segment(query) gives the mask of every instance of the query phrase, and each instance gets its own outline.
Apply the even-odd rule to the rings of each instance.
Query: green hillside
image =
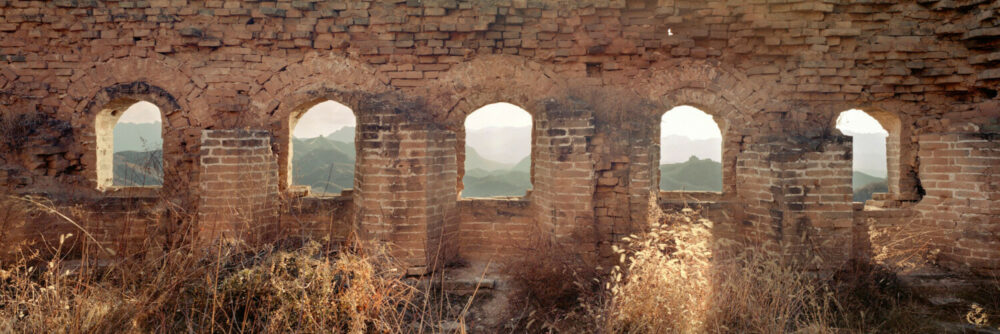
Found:
[[[157,186],[162,185],[163,181],[162,158],[162,151],[157,150],[150,152],[142,152],[130,151],[118,152],[114,154],[113,167],[114,178],[113,179],[113,185],[118,186]]]
[[[531,188],[530,177],[530,157],[526,157],[514,166],[482,158],[475,149],[470,146],[466,146],[466,153],[465,174],[463,178],[463,186],[462,197],[522,196]]]
[[[528,173],[530,174],[531,162],[530,157],[525,157],[512,168],[512,170],[521,172]]]
[[[853,196],[853,200],[856,202],[863,202],[871,199],[874,193],[883,193],[888,192],[887,182],[886,178],[877,177],[861,172],[855,171],[853,174],[852,186],[854,191]]]
[[[666,191],[676,191],[680,190],[693,191],[712,191],[721,192],[722,188],[722,174],[721,163],[708,159],[699,159],[695,156],[691,156],[688,161],[682,163],[666,164],[660,165],[660,189]]]
[[[326,138],[334,141],[346,143],[353,143],[355,140],[355,127],[351,126],[347,126],[340,129],[326,136]]]
[[[493,171],[508,170],[515,166],[483,158],[476,150],[470,146],[466,146],[465,168],[466,170],[477,169],[481,169],[487,171]]]
[[[885,178],[873,176],[859,171],[854,171],[853,173],[852,186],[854,189],[858,189],[872,183],[882,182],[884,183],[886,179]]]
[[[292,177],[293,185],[306,185],[311,187],[311,192],[315,194],[339,194],[343,189],[353,188],[356,152],[352,143],[333,140],[322,137],[304,139],[293,138]]]
[[[511,170],[487,172],[479,169],[475,169],[467,172],[463,178],[463,184],[465,188],[462,192],[462,197],[481,197],[504,196],[524,196],[527,190],[531,188],[530,177],[529,173]]]

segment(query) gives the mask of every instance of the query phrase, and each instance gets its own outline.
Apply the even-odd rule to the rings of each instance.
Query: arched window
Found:
[[[337,102],[328,100],[314,105],[304,112],[292,114],[290,126],[292,133],[290,152],[291,159],[288,170],[290,184],[294,186],[308,186],[311,194],[319,196],[336,196],[349,189],[353,188],[356,154],[355,142],[356,118],[352,110],[346,106]]]
[[[660,147],[660,189],[664,191],[702,191],[721,192],[723,188],[722,179],[722,136],[720,128],[711,116],[696,108],[689,106],[678,106],[664,113],[661,120]]]
[[[468,116],[465,121],[465,153],[462,197],[519,196],[524,196],[531,187],[531,132],[533,127],[532,116],[522,108],[508,103],[495,103],[480,108]]]
[[[96,132],[98,144],[97,162],[98,166],[98,188],[124,187],[163,186],[163,156],[162,117],[160,109],[154,104],[144,101],[132,103],[124,102],[115,104],[120,108],[105,108],[96,118]]]
[[[843,112],[837,117],[836,126],[843,134],[853,138],[853,174],[852,184],[854,201],[863,202],[871,199],[874,193],[885,193],[889,191],[889,155],[887,149],[887,140],[889,133],[877,119],[864,111],[856,109],[852,109]]]

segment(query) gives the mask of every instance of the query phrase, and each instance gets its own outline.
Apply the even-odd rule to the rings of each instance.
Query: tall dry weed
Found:
[[[798,331],[825,332],[831,320],[832,296],[825,283],[785,258],[768,246],[740,245],[734,241],[712,238],[713,222],[701,217],[696,210],[685,209],[680,212],[666,213],[653,222],[649,230],[624,238],[624,247],[614,249],[620,256],[620,265],[614,268],[605,286],[610,296],[607,327],[614,332],[639,333],[677,333],[732,332],[781,333]],[[719,254],[721,249],[738,249],[732,254]]]
[[[239,243],[220,243],[204,253],[180,249],[159,256],[100,265],[86,261],[65,261],[59,250],[73,235],[63,235],[54,255],[28,254],[15,263],[4,263],[0,276],[0,332],[64,333],[179,332],[403,332],[407,312],[415,312],[410,302],[416,290],[403,280],[391,259],[378,249],[355,249],[332,252],[313,241],[284,251],[271,247],[249,248]]]

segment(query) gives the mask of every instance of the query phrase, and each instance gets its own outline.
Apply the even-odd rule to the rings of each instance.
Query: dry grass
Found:
[[[5,331],[28,332],[322,332],[331,330],[350,333],[399,331],[411,306],[409,302],[416,290],[405,282],[387,257],[377,250],[326,251],[319,243],[311,242],[288,250],[275,249],[270,246],[259,249],[249,249],[238,243],[219,244],[202,253],[179,250],[156,257],[101,266],[85,261],[81,263],[62,261],[60,253],[44,260],[36,252],[2,270],[3,290],[0,294],[0,328]]]
[[[637,333],[688,333],[721,332],[782,333],[799,331],[828,332],[833,320],[833,296],[825,282],[812,275],[799,264],[787,260],[771,247],[738,245],[733,241],[712,239],[712,222],[700,217],[695,210],[686,209],[682,212],[665,214],[651,225],[650,230],[625,238],[624,246],[615,250],[620,256],[620,265],[615,267],[606,286],[609,295],[607,327],[614,332]],[[738,249],[732,254],[718,255],[721,249]]]
[[[357,242],[342,244],[322,244],[312,241],[289,241],[253,246],[243,242],[225,241],[194,247],[187,242],[165,249],[151,249],[144,253],[124,255],[94,250],[105,248],[90,238],[83,226],[53,207],[31,198],[5,197],[0,203],[0,214],[4,224],[22,224],[28,214],[41,214],[76,226],[80,233],[62,235],[46,247],[24,247],[0,263],[0,332],[60,333],[187,332],[339,332],[354,333],[373,332],[392,333],[410,331],[409,323],[422,310],[411,302],[420,291],[404,278],[397,263],[383,247]]]
[[[356,241],[340,244],[324,244],[312,241],[287,241],[258,245],[229,241],[198,248],[186,243],[127,256],[75,249],[72,261],[66,251],[75,247],[99,247],[98,242],[78,242],[85,238],[82,224],[77,235],[64,235],[47,250],[22,251],[16,261],[0,262],[0,332],[108,333],[149,332],[297,332],[398,333],[447,331],[440,325],[452,319],[462,325],[472,300],[458,300],[459,311],[447,311],[438,293],[404,278],[395,260],[382,248]],[[648,229],[625,238],[613,248],[615,266],[601,268],[579,254],[541,240],[528,250],[532,253],[506,265],[506,272],[515,291],[504,323],[492,331],[521,332],[684,333],[903,333],[940,331],[927,320],[928,314],[899,284],[891,267],[856,264],[832,275],[810,272],[816,263],[799,263],[784,255],[779,246],[741,243],[713,237],[713,222],[701,217],[697,210],[686,209],[679,212],[655,213]],[[981,328],[996,328],[995,299],[971,306],[963,320]],[[33,201],[0,202],[0,218],[15,224],[23,223]],[[983,288],[1000,294],[1000,284]],[[45,208],[46,215],[59,213]]]
[[[511,263],[507,272],[520,292],[511,307],[511,321],[505,330],[513,332],[680,333],[902,333],[941,332],[929,318],[928,310],[901,288],[893,272],[884,267],[869,265],[851,265],[835,273],[820,273],[806,269],[820,267],[815,263],[801,263],[790,257],[777,245],[751,244],[716,238],[712,233],[714,223],[700,216],[697,210],[686,209],[680,212],[654,213],[649,229],[625,238],[614,249],[617,265],[610,269],[580,267],[584,263],[554,247],[536,249],[534,254]]]

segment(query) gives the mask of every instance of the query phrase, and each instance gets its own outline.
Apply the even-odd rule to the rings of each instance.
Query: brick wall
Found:
[[[570,242],[582,252],[593,252],[599,240],[595,240],[594,209],[592,203],[595,184],[594,163],[591,158],[590,139],[595,131],[591,111],[584,106],[552,101],[546,105],[546,111],[536,116],[533,177],[533,190],[530,197],[536,208],[538,223],[544,235],[557,242]]]
[[[358,111],[359,150],[357,160],[356,187],[356,222],[367,236],[391,244],[399,259],[405,262],[412,273],[422,273],[438,265],[437,259],[446,260],[455,256],[458,223],[456,205],[457,194],[456,159],[456,135],[416,113],[413,106],[390,101],[376,99],[369,102]]]
[[[282,209],[279,213],[279,223],[277,228],[276,237],[296,237],[305,239],[326,240],[335,243],[346,241],[349,236],[355,231],[354,220],[354,214],[353,195],[328,198],[312,197],[300,197],[285,200],[282,204]]]
[[[233,130],[204,130],[202,136],[200,150],[200,199],[198,210],[197,238],[205,240],[233,237],[255,241],[269,239],[275,235],[279,206],[277,160],[271,150],[270,134],[265,131]]]
[[[165,187],[149,195],[199,214],[204,231],[230,231],[252,219],[274,222],[302,234],[339,235],[348,224],[395,246],[415,274],[432,269],[440,260],[486,256],[465,243],[479,230],[502,225],[499,207],[497,219],[483,217],[487,204],[469,221],[457,197],[463,151],[461,120],[475,108],[502,100],[522,106],[534,115],[533,192],[525,198],[532,222],[543,237],[576,243],[582,253],[598,250],[642,223],[657,184],[655,130],[661,113],[676,105],[690,104],[716,117],[724,133],[724,194],[704,199],[710,216],[727,218],[719,233],[793,242],[798,232],[839,245],[818,248],[839,263],[863,237],[848,222],[906,223],[893,217],[912,217],[923,226],[940,226],[951,233],[938,243],[955,269],[992,268],[997,188],[994,175],[999,114],[998,2],[900,1],[842,2],[799,0],[777,2],[691,1],[463,1],[114,1],[0,1],[0,112],[33,116],[16,140],[0,140],[0,183],[18,193],[45,194],[65,204],[91,205],[126,193],[98,192],[97,116],[122,102],[144,100],[156,104],[163,114]],[[286,175],[291,116],[302,107],[326,98],[347,104],[358,116],[358,162],[351,198],[295,203],[278,178]],[[850,191],[848,144],[831,132],[831,122],[840,111],[857,107],[895,117],[889,140],[891,193],[872,206],[895,209],[893,215],[856,211],[843,199]],[[239,142],[271,141],[255,148],[202,145],[206,130]],[[244,169],[261,182],[243,183],[233,169]],[[142,220],[159,221],[157,212],[142,212]],[[238,167],[215,162],[216,157],[239,162]],[[673,195],[659,194],[662,203]]]
[[[1000,273],[1000,194],[1000,144],[996,135],[976,134],[945,133],[920,135],[919,139],[920,181],[926,193],[920,202],[913,206],[916,216],[911,224],[917,229],[928,231],[928,236],[941,252],[940,261],[949,268],[961,271],[972,271],[987,275]]]
[[[460,213],[459,253],[463,259],[471,262],[486,263],[491,261],[498,263],[508,259],[512,256],[522,256],[529,247],[536,246],[538,231],[534,221],[530,206],[530,201],[524,199],[510,198],[502,198],[480,199],[459,199],[458,206]]]
[[[737,234],[759,242],[774,242],[791,256],[807,255],[801,259],[811,261],[815,255],[824,260],[819,264],[824,269],[836,269],[845,263],[851,256],[854,227],[851,180],[852,170],[850,138],[841,136],[830,138],[815,138],[802,142],[780,138],[763,138],[764,142],[748,145],[740,155],[737,171],[737,179],[740,184],[739,201],[742,205],[734,208],[733,217],[742,217],[742,226],[733,227]]]

